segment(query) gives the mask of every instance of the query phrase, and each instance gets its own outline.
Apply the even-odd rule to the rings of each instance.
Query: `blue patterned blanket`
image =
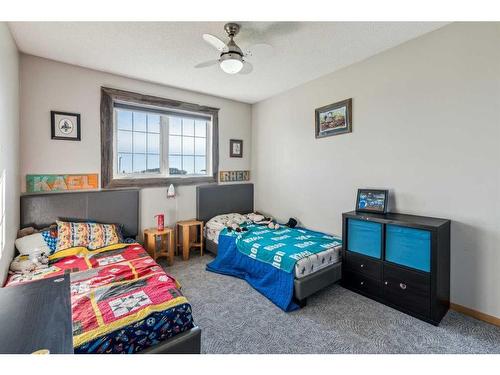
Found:
[[[323,251],[330,248],[340,245],[342,242],[340,238],[302,228],[295,228],[283,227],[277,230],[253,224],[244,225],[248,231],[237,232],[233,231],[229,232],[225,228],[220,235],[227,235],[235,238],[237,247],[240,252],[254,259],[271,265],[276,268],[288,273],[292,273],[294,269],[296,262],[301,259]]]
[[[207,265],[207,270],[213,272],[236,277],[245,280],[255,289],[261,293],[279,307],[286,312],[295,310],[300,307],[293,302],[294,282],[294,274],[283,272],[269,264],[262,262],[258,262],[238,251],[235,237],[220,233],[218,243],[218,253],[216,259]]]
[[[279,307],[286,312],[295,310],[300,307],[293,302],[294,288],[294,275],[293,270],[297,261],[302,258],[341,244],[341,239],[321,233],[299,228],[292,229],[287,227],[275,231],[258,225],[251,224],[246,226],[249,231],[239,232],[229,232],[225,228],[220,234],[218,240],[218,251],[217,258],[207,265],[207,270],[218,273],[237,277],[245,280],[255,289],[261,293]]]

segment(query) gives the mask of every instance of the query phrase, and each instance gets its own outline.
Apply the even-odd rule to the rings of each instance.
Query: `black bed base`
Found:
[[[295,302],[301,307],[306,306],[308,297],[330,285],[341,280],[341,262],[338,262],[322,269],[302,278],[294,280],[294,294]]]
[[[307,303],[307,298],[322,289],[336,282],[341,280],[341,262],[338,262],[302,278],[294,280],[294,302],[298,304],[301,307],[305,307]],[[217,255],[218,245],[214,242],[208,239],[205,239],[205,249],[215,255]]]
[[[192,329],[177,335],[161,343],[143,350],[139,354],[201,354],[201,329],[198,327],[193,327]]]
[[[217,256],[218,252],[218,244],[213,241],[208,239],[209,238],[205,238],[205,250],[211,253],[216,256]]]
[[[307,298],[302,299],[300,300],[295,297],[293,299],[294,304],[295,303],[301,308],[305,307],[307,304]]]

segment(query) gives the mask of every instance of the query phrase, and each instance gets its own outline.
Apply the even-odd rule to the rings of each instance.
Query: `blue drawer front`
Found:
[[[358,220],[352,219],[348,219],[348,240],[347,244],[348,250],[381,259],[382,224],[378,223]]]
[[[386,245],[385,256],[387,261],[428,272],[430,271],[430,245],[431,233],[425,230],[409,228],[393,225],[386,225]]]

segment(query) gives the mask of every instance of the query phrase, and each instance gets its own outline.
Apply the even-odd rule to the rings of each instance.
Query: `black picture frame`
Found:
[[[383,214],[387,213],[388,201],[388,190],[382,189],[358,189],[357,194],[355,210],[356,212],[373,213],[379,213]],[[362,196],[367,194],[378,195],[383,195],[383,208],[372,208],[360,207],[361,203]]]
[[[60,140],[81,141],[81,118],[80,114],[76,113],[65,112],[57,111],[51,111],[51,139]],[[76,137],[68,137],[64,136],[56,135],[56,116],[64,116],[71,117],[76,119]]]
[[[230,140],[230,157],[238,158],[242,158],[243,156],[243,140],[231,139]],[[235,151],[234,148],[235,145],[239,145],[239,153],[233,152]]]
[[[341,134],[352,133],[352,98],[348,99],[318,108],[315,111],[315,138],[322,138]],[[322,125],[321,116],[326,113],[331,112],[344,108],[345,107],[344,125],[327,129],[322,129]],[[336,120],[333,118],[332,122]]]

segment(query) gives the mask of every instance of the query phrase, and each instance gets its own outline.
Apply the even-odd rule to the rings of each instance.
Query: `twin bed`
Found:
[[[59,277],[63,274],[70,274],[70,290],[73,331],[74,353],[200,353],[201,331],[194,323],[191,306],[182,293],[181,287],[174,277],[168,274],[151,258],[140,244],[129,241],[133,243],[119,243],[96,250],[76,247],[51,254],[49,269],[23,275],[15,274],[9,277],[6,286],[14,288],[21,283],[36,282],[41,279]],[[32,226],[36,228],[46,227],[58,220],[115,223],[121,225],[123,236],[133,239],[138,235],[139,190],[114,190],[105,191],[25,195],[21,197],[21,228]]]
[[[195,324],[190,303],[182,294],[181,286],[172,275],[167,274],[147,253],[142,246],[134,241],[139,229],[139,191],[134,189],[25,195],[21,197],[21,228],[29,227],[44,228],[58,220],[77,221],[88,221],[120,224],[124,236],[132,240],[95,250],[79,247],[67,249],[51,255],[48,269],[24,275],[14,274],[9,277],[5,286],[15,288],[17,284],[35,282],[41,279],[61,277],[64,273],[70,275],[70,291],[73,328],[74,353],[201,353],[201,330]],[[236,243],[243,235],[225,230],[206,239],[206,249],[218,257],[207,266],[207,270],[243,278],[286,312],[305,306],[308,297],[323,288],[339,280],[341,276],[340,243],[328,235],[301,229],[282,228],[281,233],[289,232],[291,239],[314,237],[327,241],[321,250],[306,256],[302,255],[294,265],[293,271],[285,272],[274,264],[257,261],[253,253],[245,254],[238,250]],[[230,213],[247,214],[254,211],[254,196],[253,183],[197,186],[197,219],[206,222],[217,216]],[[248,228],[250,234],[265,232],[272,236],[279,233],[249,223]],[[271,253],[275,260],[282,252],[261,252]],[[252,251],[261,245],[256,242],[248,249]],[[249,242],[262,237],[242,239]]]
[[[341,267],[340,256],[341,244],[337,244],[321,252],[301,259],[295,265],[293,281],[293,303],[301,307],[305,306],[307,302],[307,297],[336,282],[341,279]],[[197,186],[197,219],[206,222],[219,215],[231,213],[246,214],[254,212],[254,185],[249,183],[241,184],[213,185],[203,185]],[[226,263],[222,265],[216,265],[211,269],[209,264],[208,270],[227,274],[245,279],[255,288],[272,300],[272,296],[266,295],[270,285],[260,285],[260,279],[263,274],[268,275],[275,272],[272,266],[262,265],[252,259],[248,264],[238,265]],[[219,254],[219,243],[221,239],[230,242],[231,249],[228,250],[226,245],[224,255],[231,263],[235,257],[240,257],[239,252],[235,251],[232,242],[223,236],[218,237],[218,241],[211,235],[205,238],[207,250],[215,255]],[[287,306],[287,302],[281,301],[273,301],[285,311],[292,310],[294,306]],[[274,282],[281,282],[282,276],[277,274]],[[247,262],[243,259],[238,259],[239,263]],[[241,265],[243,269],[234,270]],[[257,271],[256,266],[262,269]]]

